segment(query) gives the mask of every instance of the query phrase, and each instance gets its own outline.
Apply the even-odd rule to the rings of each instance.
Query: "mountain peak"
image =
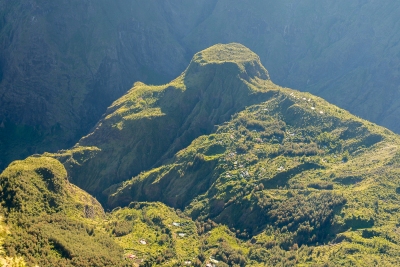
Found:
[[[230,62],[241,64],[254,61],[259,61],[259,57],[253,52],[248,48],[241,44],[235,43],[228,44],[217,44],[195,54],[193,58],[196,62],[203,64],[221,63]]]
[[[239,69],[241,74],[248,74],[246,75],[241,75],[242,78],[253,78],[257,77],[263,79],[270,79],[268,72],[261,63],[258,55],[256,54],[248,48],[241,44],[235,43],[230,43],[228,44],[217,44],[210,47],[195,54],[186,72],[186,74],[199,71],[199,67],[205,67],[208,65],[230,65],[235,64]]]

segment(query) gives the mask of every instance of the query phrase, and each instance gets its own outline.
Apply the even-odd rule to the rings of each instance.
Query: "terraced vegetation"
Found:
[[[11,233],[5,240],[4,247],[8,256],[24,258],[28,265],[54,266],[203,266],[208,263],[218,266],[398,266],[400,257],[400,178],[400,138],[388,130],[361,119],[313,95],[274,85],[256,55],[241,44],[215,45],[195,55],[187,70],[171,83],[161,86],[150,86],[139,82],[124,96],[112,105],[93,131],[71,149],[32,157],[12,163],[0,176],[2,213]],[[70,181],[95,195],[99,201],[74,185]]]

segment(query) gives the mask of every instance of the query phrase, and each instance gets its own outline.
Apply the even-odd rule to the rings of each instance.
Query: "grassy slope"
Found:
[[[186,260],[195,261],[200,252],[200,236],[195,223],[181,212],[177,212],[173,209],[160,203],[132,203],[129,208],[117,209],[111,213],[105,214],[100,204],[92,197],[67,181],[67,173],[63,166],[56,160],[46,157],[30,157],[25,160],[13,162],[0,176],[1,195],[1,213],[7,224],[6,228],[2,222],[0,230],[1,237],[0,242],[4,242],[4,252],[0,251],[0,261],[8,266],[30,266],[137,266],[142,263],[146,266],[152,266],[155,262],[159,266],[180,266]],[[131,254],[137,255],[133,261],[126,258]],[[146,241],[145,245],[140,243],[141,238]],[[174,222],[181,225],[174,226]]]
[[[184,216],[178,216],[174,210],[160,203],[132,203],[129,208],[125,208],[114,211],[105,226],[106,231],[111,232],[115,237],[116,243],[120,244],[124,248],[127,255],[131,254],[136,255],[139,259],[143,259],[147,262],[156,262],[168,266],[174,266],[174,264],[187,260],[191,260],[199,255],[199,236],[197,232],[196,226],[192,220]],[[141,244],[140,240],[144,240],[147,244]],[[179,223],[179,226],[174,226],[173,223]]]
[[[296,263],[333,262],[337,264],[362,264],[366,255],[372,255],[377,264],[396,265],[399,248],[397,230],[399,217],[395,211],[400,203],[398,172],[398,137],[386,130],[368,122],[363,121],[336,107],[316,97],[283,88],[275,98],[260,105],[254,105],[239,113],[229,122],[220,127],[215,134],[199,137],[188,147],[176,154],[173,161],[169,164],[142,174],[122,184],[109,199],[109,205],[120,205],[135,200],[161,201],[169,205],[185,209],[185,213],[195,219],[204,220],[211,219],[236,229],[238,237],[247,238],[254,237],[255,248],[248,256],[256,261],[270,261],[272,257],[264,248],[279,246],[289,248],[296,244],[314,246],[318,243],[328,245],[312,247],[313,252],[303,251],[296,256]]]

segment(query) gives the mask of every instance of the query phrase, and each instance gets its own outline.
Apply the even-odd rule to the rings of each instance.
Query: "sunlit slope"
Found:
[[[260,62],[258,56],[240,44],[230,44],[228,45],[217,45],[196,54],[186,71],[171,83],[161,86],[150,86],[138,82],[125,96],[114,102],[92,132],[81,139],[73,149],[53,155],[61,160],[71,174],[71,181],[89,192],[99,196],[102,191],[111,185],[129,179],[142,171],[161,164],[165,160],[181,149],[189,145],[194,139],[203,134],[208,134],[214,131],[215,126],[229,120],[232,115],[248,106],[271,98],[278,87],[269,81],[267,72]],[[262,79],[266,86],[256,86]]]
[[[150,86],[138,83],[123,97],[112,105],[92,133],[82,138],[74,148],[50,156],[58,158],[66,167],[74,183],[102,197],[102,201],[108,208],[137,206],[131,202],[157,201],[182,210],[186,216],[199,222],[211,220],[226,226],[231,230],[215,230],[220,234],[224,233],[251,243],[237,245],[238,252],[230,245],[214,247],[201,243],[210,236],[202,236],[201,226],[197,226],[199,236],[193,236],[203,252],[229,264],[226,250],[237,252],[239,262],[255,265],[265,262],[274,263],[272,254],[280,255],[276,261],[289,262],[293,255],[284,251],[300,249],[296,259],[297,264],[335,262],[335,264],[358,264],[369,254],[377,264],[396,265],[399,252],[399,238],[396,231],[399,218],[396,211],[400,203],[399,159],[399,137],[386,129],[359,118],[313,95],[274,85],[255,54],[240,44],[214,45],[196,54],[185,72],[169,84],[162,86]],[[133,232],[127,231],[119,241],[122,246],[128,241],[140,238]],[[161,241],[142,253],[152,254],[165,248]],[[148,236],[151,240],[159,228],[150,225]],[[126,214],[137,213],[134,218],[141,218],[140,212],[127,209]],[[193,254],[187,253],[181,259]]]
[[[143,258],[145,264],[155,264],[158,266],[181,266],[184,261],[195,261],[200,253],[201,238],[194,221],[180,212],[178,213],[173,209],[161,203],[154,203],[142,202],[140,203],[132,203],[127,207],[113,211],[109,219],[104,225],[104,230],[113,235],[116,243],[125,249],[126,255],[136,255],[135,261],[140,262]]]
[[[212,218],[246,229],[252,228],[252,232],[268,223],[260,220],[265,211],[261,208],[257,211],[257,201],[264,198],[269,199],[273,193],[285,195],[289,192],[303,195],[316,194],[339,195],[347,200],[365,193],[363,204],[378,201],[371,195],[381,191],[380,186],[388,186],[396,180],[388,184],[386,179],[396,174],[398,165],[392,166],[397,154],[398,137],[387,130],[362,120],[316,97],[287,89],[282,89],[274,98],[260,104],[253,105],[235,115],[232,120],[220,126],[215,133],[197,138],[187,147],[176,154],[170,163],[143,173],[120,185],[108,200],[111,206],[127,205],[131,200],[141,200],[162,201],[172,206],[187,210],[195,218]],[[373,214],[361,212],[359,216],[369,222],[377,220]],[[345,219],[351,221],[353,215],[357,217],[352,210]],[[397,196],[395,184],[391,184],[393,196]],[[254,214],[254,221],[247,213]],[[378,179],[378,173],[383,173],[382,177]]]
[[[0,194],[1,206],[1,211],[10,230],[10,234],[4,241],[5,252],[10,256],[22,256],[30,267],[34,265],[45,266],[126,266],[121,260],[124,251],[107,235],[97,229],[98,225],[101,225],[105,217],[103,209],[96,199],[74,185],[70,184],[67,179],[67,172],[61,163],[54,159],[45,157],[30,157],[23,161],[14,161],[0,176],[0,185],[2,189]]]
[[[200,234],[198,234],[196,224],[188,217],[161,203],[133,203],[128,207],[115,210],[111,213],[106,214],[97,200],[82,190],[68,182],[66,170],[61,163],[54,159],[45,157],[30,157],[25,160],[13,162],[0,176],[0,211],[2,220],[0,226],[0,245],[4,246],[4,250],[0,250],[0,263],[6,266],[18,267],[27,266],[95,266],[136,266],[140,263],[167,266],[173,266],[198,257],[200,248]],[[132,254],[136,254],[135,260],[127,257]],[[179,227],[173,225],[174,221],[179,223]]]
[[[330,261],[340,265],[360,264],[368,256],[375,260],[373,264],[396,265],[399,252],[399,238],[396,231],[399,218],[396,211],[400,203],[399,191],[399,137],[388,130],[361,119],[315,96],[285,88],[271,87],[271,81],[257,78],[247,85],[255,91],[270,90],[271,97],[250,105],[216,128],[213,132],[194,139],[190,145],[176,153],[172,158],[160,166],[141,173],[130,180],[109,188],[105,193],[110,195],[107,206],[111,207],[128,205],[132,201],[160,201],[185,211],[188,216],[200,221],[211,219],[234,229],[238,238],[248,239],[264,248],[248,254],[249,258],[261,262],[271,260],[268,248],[276,246],[287,250],[303,246],[302,253],[312,253],[302,259],[298,258],[295,262],[305,264],[307,258],[313,264]],[[305,252],[305,246],[313,247],[309,252]],[[319,259],[320,252],[324,257]]]

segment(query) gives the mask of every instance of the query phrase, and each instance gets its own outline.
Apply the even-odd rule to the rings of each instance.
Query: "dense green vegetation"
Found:
[[[16,258],[5,256],[4,257],[5,252],[3,248],[3,244],[4,240],[9,232],[7,228],[1,220],[0,229],[0,264],[3,266],[20,267],[24,267],[26,266],[25,262],[22,258],[18,257]]]
[[[110,237],[98,229],[104,218],[105,214],[100,204],[92,197],[67,181],[67,174],[63,166],[56,160],[44,157],[32,157],[22,161],[13,162],[1,175],[0,180],[1,191],[0,196],[2,209],[7,223],[11,228],[11,233],[6,237],[4,245],[7,254],[14,257],[22,256],[29,265],[34,264],[41,266],[128,266],[122,256],[122,249],[116,245]]]
[[[0,176],[0,210],[9,229],[3,245],[6,255],[17,261],[23,260],[28,265],[53,266],[203,266],[208,263],[218,266],[398,266],[400,257],[400,178],[400,138],[388,130],[361,119],[315,96],[274,85],[256,55],[241,44],[215,45],[197,54],[185,72],[171,83],[161,86],[153,86],[137,83],[128,93],[113,104],[92,132],[71,149],[29,157],[23,161],[14,161]],[[98,200],[69,182],[71,181],[96,194],[108,212],[104,212]]]

